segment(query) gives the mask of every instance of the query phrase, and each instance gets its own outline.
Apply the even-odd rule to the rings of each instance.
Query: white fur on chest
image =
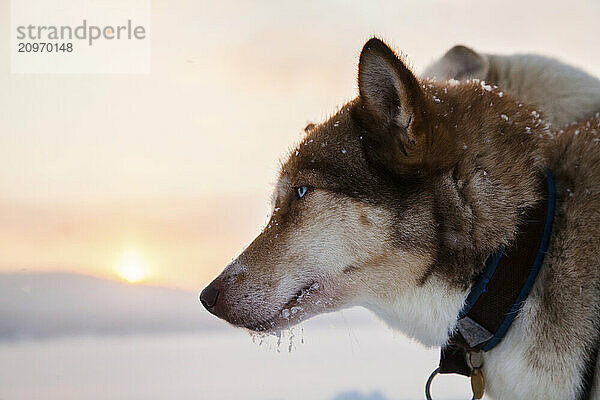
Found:
[[[484,363],[483,370],[486,383],[486,398],[501,400],[524,400],[575,399],[579,377],[576,364],[568,355],[559,360],[556,354],[538,354],[538,359],[542,360],[543,368],[534,368],[528,358],[537,340],[544,339],[530,335],[532,325],[535,321],[539,305],[539,297],[532,294],[525,303],[504,339],[492,350],[484,354]],[[364,305],[381,318],[391,328],[397,330],[427,346],[443,346],[447,341],[456,324],[457,317],[464,304],[467,294],[451,290],[441,280],[431,279],[423,287],[413,289],[399,297],[392,304],[382,303]]]
[[[486,390],[490,398],[500,400],[526,399],[537,400],[558,399],[571,400],[576,399],[578,387],[581,383],[580,359],[576,350],[577,346],[557,352],[535,352],[541,340],[552,340],[552,334],[547,332],[543,335],[535,328],[539,326],[538,318],[548,318],[548,315],[542,312],[542,285],[543,279],[538,279],[526,301],[522,304],[519,314],[515,319],[504,339],[493,349],[484,355],[484,375],[486,379]]]
[[[543,371],[533,368],[527,358],[528,353],[532,347],[532,341],[540,339],[529,337],[525,334],[527,321],[527,316],[523,318],[517,318],[511,327],[506,337],[492,350],[485,354],[483,371],[486,382],[486,392],[491,399],[504,400],[520,400],[524,399],[533,400],[563,399],[568,400],[575,399],[575,390],[572,382],[577,382],[578,375],[575,369],[568,371],[557,364],[563,364],[565,360],[558,360],[554,354],[541,355],[551,367],[547,370]],[[557,373],[560,369],[561,373]]]

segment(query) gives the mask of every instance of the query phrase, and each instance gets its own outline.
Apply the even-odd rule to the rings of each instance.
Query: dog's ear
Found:
[[[370,160],[399,175],[422,173],[427,171],[439,164],[434,150],[440,145],[433,145],[435,141],[432,136],[431,123],[428,117],[426,99],[419,82],[413,74],[388,46],[379,39],[373,38],[365,44],[360,56],[358,76],[359,98],[352,115],[364,132],[365,151]]]
[[[443,57],[426,69],[425,76],[430,76],[445,80],[452,79],[462,80],[475,78],[480,79],[485,79],[489,69],[489,61],[486,55],[480,54],[468,47],[461,45],[456,45],[445,53]]]

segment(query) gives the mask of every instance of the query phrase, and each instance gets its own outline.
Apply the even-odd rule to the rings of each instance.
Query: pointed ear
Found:
[[[478,79],[485,79],[489,69],[489,61],[486,55],[477,53],[477,52],[463,45],[457,45],[447,51],[441,59],[434,63],[426,69],[424,75],[444,80],[453,79],[461,80],[477,78]]]
[[[373,38],[365,44],[360,56],[358,76],[359,98],[354,113],[355,119],[365,132],[365,147],[368,157],[373,161],[398,174],[405,174],[418,171],[431,164],[429,159],[430,153],[429,149],[431,130],[426,117],[427,111],[423,92],[417,79],[389,47],[379,39]]]

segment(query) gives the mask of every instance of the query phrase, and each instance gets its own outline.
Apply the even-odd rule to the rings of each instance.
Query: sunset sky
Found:
[[[522,1],[381,1],[225,2],[153,0],[152,5],[151,74],[124,75],[11,75],[7,58],[0,65],[0,265],[0,271],[62,270],[115,278],[119,270],[143,270],[142,281],[197,290],[218,273],[254,237],[266,220],[269,196],[279,160],[300,137],[307,122],[323,120],[339,106],[356,95],[356,67],[361,45],[375,33],[406,54],[417,72],[456,43],[465,44],[490,53],[532,52],[553,55],[600,76],[600,54],[598,50],[600,3],[592,1],[526,3]],[[1,0],[0,19],[5,33],[9,26],[9,0]],[[0,51],[8,54],[8,34],[0,36]]]

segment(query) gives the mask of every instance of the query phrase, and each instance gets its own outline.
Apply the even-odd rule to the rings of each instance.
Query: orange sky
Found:
[[[250,241],[266,219],[269,191],[276,175],[277,161],[298,138],[307,121],[320,121],[355,94],[355,68],[361,45],[372,33],[383,36],[406,53],[417,70],[457,42],[492,52],[538,52],[557,56],[600,75],[600,54],[597,50],[600,7],[593,1],[551,2],[492,1],[322,2],[222,2],[154,0],[152,14],[152,72],[147,75],[10,75],[8,60],[0,64],[0,133],[0,271],[61,269],[110,276],[125,251],[134,248],[144,257],[150,282],[199,289]],[[0,1],[0,23],[9,26],[8,0]],[[0,51],[9,54],[7,29],[0,38]]]

